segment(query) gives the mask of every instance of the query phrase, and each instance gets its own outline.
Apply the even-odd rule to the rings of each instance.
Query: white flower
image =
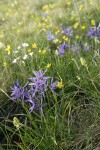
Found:
[[[23,64],[25,64],[25,62],[23,61],[20,62]]]
[[[19,61],[20,55],[18,58],[14,59],[12,63],[17,63],[18,59]]]
[[[25,54],[23,58],[24,60],[27,59],[28,55]]]
[[[30,56],[34,55],[33,54],[33,52],[29,53]]]
[[[17,54],[19,52],[16,50],[12,53]]]
[[[22,43],[23,48],[24,47],[28,47],[30,45],[27,43]]]
[[[18,46],[17,48],[18,50],[21,49],[21,46]]]

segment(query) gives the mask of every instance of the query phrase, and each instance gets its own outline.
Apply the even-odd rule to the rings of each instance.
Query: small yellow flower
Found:
[[[46,68],[50,68],[51,67],[51,63],[48,63],[46,66]]]
[[[13,125],[17,128],[21,127],[20,126],[20,123],[17,117],[14,117],[13,120]]]
[[[43,5],[42,10],[47,10],[48,9],[48,5]]]
[[[62,82],[63,81],[61,81],[57,83],[57,87],[60,88],[62,88],[64,86]]]
[[[74,29],[77,29],[79,25],[78,21],[77,23],[74,24]]]
[[[79,11],[82,11],[83,9],[83,5],[80,5],[79,7]]]
[[[36,43],[33,43],[32,46],[32,48],[37,48],[37,47]]]
[[[48,26],[51,28],[54,26],[51,24]]]
[[[68,6],[71,5],[71,2],[70,1],[68,2],[67,3]]]
[[[61,40],[57,41],[60,43],[61,43]]]
[[[38,50],[39,53],[43,52],[41,51],[43,50]]]
[[[19,30],[18,28],[16,32],[20,34],[21,32],[20,28]]]
[[[8,65],[6,61],[3,63],[3,67],[7,67]]]
[[[81,26],[81,29],[84,30],[86,29],[86,26]]]
[[[68,41],[68,37],[64,36],[61,38],[66,41]]]
[[[5,49],[5,51],[9,52],[8,53],[8,55],[9,55],[11,51],[11,47],[12,46],[8,45],[7,46]]]
[[[56,39],[52,41],[55,43],[58,43],[59,39]]]
[[[6,16],[7,18],[10,14],[8,11],[6,14]]]
[[[27,52],[30,53],[31,51],[31,49],[28,49]]]
[[[60,33],[60,32],[59,28],[55,33],[56,35]]]
[[[46,52],[46,50],[42,50],[41,53],[41,54],[45,54]]]
[[[91,7],[93,4],[93,2],[91,0],[90,3]]]
[[[48,18],[44,19],[45,22],[49,21],[46,19]]]
[[[49,27],[47,24],[46,28],[48,29]]]
[[[73,15],[70,19],[70,20],[74,20],[74,16]]]
[[[61,38],[65,40],[66,36],[64,36]]]
[[[47,19],[50,20],[52,18],[49,16],[47,16]],[[48,11],[45,12],[48,14]]]
[[[66,36],[65,41],[68,41],[68,38]]]
[[[78,39],[80,38],[79,35],[76,35],[75,38]]]
[[[34,15],[32,13],[31,18],[34,18]]]
[[[52,10],[54,8],[54,4],[49,4],[49,6]]]
[[[95,20],[91,20],[91,25],[94,26],[95,26]]]

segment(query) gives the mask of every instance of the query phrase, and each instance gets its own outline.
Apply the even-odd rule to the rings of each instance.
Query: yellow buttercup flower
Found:
[[[47,10],[48,9],[48,5],[43,5],[42,8],[42,10]]]
[[[61,89],[64,85],[63,85],[62,81],[61,81],[57,83],[57,87]]]
[[[67,3],[68,6],[71,5],[71,2],[70,1],[68,2]]]
[[[94,26],[95,26],[95,20],[91,20],[91,25]]]
[[[81,29],[84,30],[86,29],[86,26],[81,26]]]
[[[5,49],[5,51],[9,52],[8,53],[8,55],[9,55],[11,51],[11,47],[12,46],[8,45],[7,46]]]
[[[59,41],[59,39],[57,39],[53,40],[54,43],[58,43]]]
[[[46,50],[42,50],[41,53],[41,54],[45,54],[46,52]]]
[[[54,4],[49,4],[49,6],[52,10],[54,8]]]
[[[78,21],[77,23],[74,24],[74,29],[77,29],[79,25]]]
[[[34,18],[34,14],[33,15],[32,13],[31,18]]]
[[[64,39],[66,41],[68,41],[68,37],[64,36],[61,38]]]
[[[47,24],[46,28],[48,29],[49,27]]]
[[[70,20],[74,20],[74,16],[73,15],[70,19]]]
[[[51,67],[51,63],[48,63],[46,66],[46,68],[50,68]]]
[[[91,7],[93,4],[93,2],[91,0],[90,3]]]
[[[46,50],[38,50],[38,53],[43,54],[47,53],[46,52]]]
[[[38,50],[39,53],[43,52],[41,51],[43,50]]]
[[[20,28],[19,30],[18,28],[16,32],[20,34],[21,32]]]
[[[75,38],[78,39],[80,38],[79,35],[76,35]]]
[[[28,49],[27,52],[30,53],[31,51],[31,49]]]
[[[51,24],[48,26],[51,28],[54,26]]]
[[[3,67],[7,67],[8,65],[6,61],[3,63]]]
[[[33,43],[32,46],[32,48],[37,48],[37,47],[36,43]]]
[[[56,35],[60,33],[60,32],[59,28],[55,33]]]
[[[83,5],[80,5],[79,7],[79,11],[82,11],[83,9]]]

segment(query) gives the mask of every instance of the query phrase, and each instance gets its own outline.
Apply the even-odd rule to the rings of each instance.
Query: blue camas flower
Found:
[[[54,89],[55,90],[57,86],[57,81],[53,82],[53,78],[52,77],[50,84],[50,88],[53,93],[55,93]]]
[[[47,72],[45,71],[46,72],[42,72],[42,70],[40,70],[37,72],[33,71],[33,73],[35,76],[36,77],[29,78],[32,82],[28,84],[34,87],[33,88],[39,92],[41,92],[41,93],[46,91],[47,89],[48,84],[47,81],[50,77],[45,76],[43,75]]]
[[[24,87],[20,87],[20,83],[19,82],[15,82],[14,85],[14,87],[11,87],[12,91],[11,97],[13,98],[11,99],[17,101],[19,98],[22,102],[23,103],[28,103],[29,105],[29,109],[31,113],[33,110],[37,110],[37,108],[42,116],[43,112],[42,107],[47,105],[46,104],[45,102],[44,104],[45,97],[45,93],[46,93],[48,89],[50,89],[54,92],[55,89],[57,85],[57,81],[53,82],[53,77],[52,80],[51,77],[45,76],[45,74],[47,70],[44,71],[44,73],[41,69],[37,72],[33,71],[34,77],[29,78],[30,81],[31,79],[31,81],[27,83]],[[51,78],[51,82],[48,82],[49,80],[49,78],[50,80]],[[50,83],[50,85],[48,84]]]
[[[99,27],[90,27],[89,31],[88,31],[87,35],[91,37],[99,37],[100,35],[100,31]]]
[[[45,98],[45,94],[49,88],[50,89],[54,92],[55,88],[56,88],[57,82],[53,82],[53,79],[51,79],[51,81],[52,82],[48,82],[51,77],[45,76],[45,74],[47,70],[44,71],[44,73],[41,69],[37,72],[33,71],[34,77],[29,78],[30,81],[31,79],[31,81],[27,83],[24,87],[20,87],[20,83],[19,82],[15,82],[14,85],[14,87],[11,87],[12,91],[12,92],[11,96],[13,100],[18,100],[19,98],[22,102],[23,103],[28,103],[29,105],[29,109],[31,113],[33,110],[37,110],[37,108],[42,115],[43,113],[42,107],[47,105],[44,102]],[[48,84],[50,83],[50,85]]]
[[[65,49],[69,47],[68,46],[65,41],[64,43],[60,45],[58,51],[59,49],[58,54],[59,56],[63,56],[65,52]]]
[[[67,27],[60,27],[60,29],[61,29],[63,34],[64,34],[68,37],[74,36],[73,35],[72,33],[73,31],[71,27],[65,28]]]
[[[14,83],[14,87],[11,87],[12,91],[11,98],[12,96],[12,100],[16,100],[21,99],[22,103],[26,102],[25,101],[25,98],[29,97],[28,96],[28,92],[27,94],[26,88],[28,84],[28,82],[24,87],[20,87],[20,85],[19,81],[18,81]]]
[[[84,45],[84,49],[85,51],[89,51],[90,47],[88,43],[85,43]]]
[[[48,41],[52,41],[56,39],[56,37],[52,34],[50,33],[52,32],[48,32],[47,35],[47,39]]]

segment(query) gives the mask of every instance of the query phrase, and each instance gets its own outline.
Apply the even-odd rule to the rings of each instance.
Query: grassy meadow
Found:
[[[0,150],[100,150],[100,1],[98,0],[22,0],[0,0]]]

